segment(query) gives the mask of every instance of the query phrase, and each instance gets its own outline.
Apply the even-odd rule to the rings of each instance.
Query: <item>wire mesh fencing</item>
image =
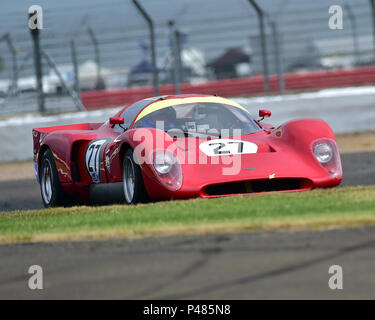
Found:
[[[235,0],[180,1],[172,4],[167,0],[137,0],[152,22],[154,37],[154,64],[153,60],[150,23],[133,0],[110,0],[105,2],[97,0],[66,1],[62,2],[40,1],[43,12],[43,27],[40,31],[40,47],[51,59],[41,58],[41,80],[46,112],[53,112],[77,110],[79,106],[73,96],[79,98],[85,91],[132,90],[161,84],[160,92],[195,90],[195,85],[228,79],[257,79],[270,75],[270,91],[296,90],[289,85],[288,79],[294,74],[313,74],[320,71],[331,71],[370,68],[375,65],[374,18],[373,0],[344,1],[270,0],[259,1]],[[22,113],[40,110],[37,89],[35,53],[27,22],[28,2],[22,1],[14,5],[9,3],[1,13],[0,25],[5,32],[0,37],[0,114]],[[259,92],[250,85],[239,94],[251,95]],[[314,88],[312,80],[306,80],[305,89]],[[372,83],[373,76],[362,82]],[[332,80],[332,86],[341,84]],[[229,81],[225,85],[236,84]],[[262,34],[261,23],[264,29]]]

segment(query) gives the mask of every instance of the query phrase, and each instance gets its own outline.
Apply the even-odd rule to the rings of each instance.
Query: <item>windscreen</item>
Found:
[[[184,136],[205,135],[225,136],[244,135],[256,132],[260,130],[259,126],[255,122],[251,117],[249,113],[237,107],[219,103],[210,103],[199,103],[181,104],[160,109],[148,114],[140,119],[134,124],[134,128],[158,128],[163,130],[174,135],[180,131]]]

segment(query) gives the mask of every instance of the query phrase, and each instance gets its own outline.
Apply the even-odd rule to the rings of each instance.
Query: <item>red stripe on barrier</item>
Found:
[[[336,87],[353,86],[369,84],[375,84],[375,67],[364,67],[360,68],[331,71],[319,71],[304,73],[295,73],[285,74],[284,78],[286,90],[295,90],[320,89]],[[251,78],[229,79],[208,82],[200,84],[181,84],[181,93],[212,94],[229,97],[227,96],[253,95],[263,93],[263,76],[256,76]],[[116,90],[90,91],[81,93],[82,102],[87,109],[102,108],[123,105],[145,98],[153,96],[153,91],[151,87],[138,87]],[[174,94],[174,87],[171,83],[166,85],[160,85],[160,95],[169,95]],[[274,75],[270,77],[270,88],[272,92],[278,92],[278,77]]]

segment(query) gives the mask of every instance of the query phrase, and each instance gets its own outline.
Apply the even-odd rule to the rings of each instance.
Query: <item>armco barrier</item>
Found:
[[[286,90],[301,90],[318,89],[348,86],[355,86],[369,84],[375,84],[375,67],[364,67],[360,68],[331,71],[320,71],[304,73],[295,73],[285,74],[285,84]],[[228,79],[216,81],[211,81],[206,83],[193,85],[191,84],[181,84],[181,93],[216,94],[222,96],[235,96],[259,94],[263,92],[263,76],[256,76],[251,78],[233,79]],[[153,96],[153,91],[151,87],[140,87],[118,90],[110,90],[82,92],[82,102],[87,109],[90,109],[122,105],[139,100],[144,98]],[[160,95],[174,94],[174,86],[170,84],[160,86]],[[270,88],[272,92],[278,92],[278,81],[277,76],[270,76]]]

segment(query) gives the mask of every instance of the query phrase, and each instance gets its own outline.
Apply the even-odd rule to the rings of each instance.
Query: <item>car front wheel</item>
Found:
[[[125,153],[123,160],[123,184],[124,194],[125,200],[127,204],[135,204],[141,202],[147,202],[148,198],[144,185],[140,166],[134,161],[133,155],[133,151],[129,148]]]

